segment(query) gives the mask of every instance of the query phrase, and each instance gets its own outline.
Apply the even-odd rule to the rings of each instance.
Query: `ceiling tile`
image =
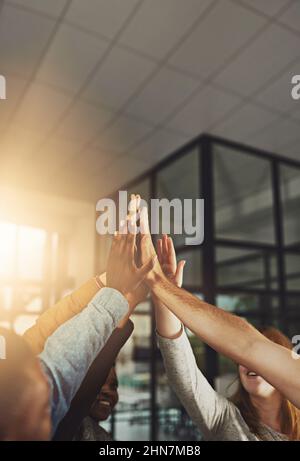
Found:
[[[15,124],[7,130],[3,138],[0,146],[1,152],[1,170],[11,171],[18,169],[24,171],[24,167],[26,164],[26,159],[32,155],[32,153],[37,147],[42,140],[42,134],[37,131],[27,130],[20,126]]]
[[[66,163],[70,161],[78,152],[79,148],[78,144],[65,141],[55,137],[51,137],[47,143],[43,147],[42,151],[37,154],[33,157],[32,163],[34,163],[34,171],[46,171],[49,175],[53,173],[54,175],[64,167]]]
[[[81,101],[74,105],[68,115],[60,124],[59,128],[57,129],[56,134],[60,137],[71,140],[75,140],[82,145],[84,143],[90,140],[100,130],[107,124],[112,117],[114,113]]]
[[[38,12],[44,13],[50,15],[54,17],[59,17],[62,12],[68,0],[53,0],[49,1],[33,0],[5,0],[9,3],[14,5],[18,5],[22,7],[27,7],[35,10]]]
[[[255,9],[271,17],[272,17],[279,13],[281,9],[285,7],[288,4],[289,0],[239,0],[239,2],[250,7]]]
[[[37,76],[38,80],[52,84],[71,92],[77,92],[81,87],[92,70],[103,55],[108,46],[106,41],[101,40],[70,26],[62,25],[59,29],[44,59]]]
[[[72,169],[81,173],[85,177],[89,178],[93,178],[95,175],[103,173],[103,168],[108,166],[114,161],[115,155],[104,151],[99,148],[89,148],[72,160]]]
[[[182,103],[187,98],[199,87],[199,81],[166,68],[163,68],[147,85],[141,93],[130,104],[126,109],[127,113],[134,115],[150,122],[158,124],[176,109],[178,105]]]
[[[157,66],[153,62],[120,48],[115,47],[104,62],[100,69],[97,72],[84,94],[84,97],[89,100],[98,102],[115,109],[119,109],[132,95],[153,70]]]
[[[171,58],[170,62],[178,67],[198,74],[205,77],[215,72],[233,54],[239,50],[251,36],[252,38],[265,22],[261,17],[242,7],[227,0],[217,1],[217,6],[213,9],[183,43]]]
[[[132,155],[141,161],[147,162],[147,164],[152,165],[156,163],[161,160],[174,151],[185,144],[189,139],[188,137],[180,134],[168,129],[159,129],[148,139],[140,143],[136,148],[132,150]]]
[[[109,38],[113,38],[123,25],[124,23],[140,0],[88,0],[88,2],[80,0],[73,0],[71,5],[66,15],[66,19],[77,25],[84,27],[92,31],[100,34]]]
[[[36,131],[24,128],[25,126],[14,123],[10,128],[6,130],[6,139],[13,144],[18,145],[26,146],[27,147],[32,148],[36,147],[38,143],[42,140],[42,135],[37,129]]]
[[[294,140],[293,143],[283,148],[282,147],[281,153],[282,155],[287,156],[296,160],[300,161],[300,138],[297,138],[299,139],[295,142]]]
[[[295,0],[287,10],[280,16],[279,21],[287,25],[300,32],[300,2],[297,0]]]
[[[244,95],[249,95],[258,90],[267,82],[274,77],[287,66],[295,60],[297,56],[300,56],[300,43],[299,38],[279,26],[275,24],[271,26],[241,54],[238,57],[233,63],[217,76],[216,81]]]
[[[105,151],[120,153],[124,152],[129,149],[147,134],[153,127],[153,126],[126,116],[120,116],[109,128],[100,134],[96,142],[95,141],[95,146],[100,148]]]
[[[300,73],[300,59],[291,66],[289,70],[285,72],[279,79],[275,79],[268,87],[258,94],[256,95],[255,99],[260,102],[270,107],[282,112],[295,110],[298,102],[294,100],[291,96],[291,92],[292,86],[291,82],[294,75]]]
[[[124,155],[117,158],[108,168],[101,172],[96,180],[101,186],[102,194],[98,193],[97,198],[103,197],[103,191],[107,197],[107,195],[112,193],[116,190],[122,187],[127,183],[148,169],[148,165],[141,160],[131,155]]]
[[[295,102],[295,106],[294,110],[290,113],[291,117],[297,120],[300,120],[300,101],[298,100],[296,101]]]
[[[15,72],[23,76],[28,77],[33,71],[52,32],[55,22],[54,20],[39,16],[29,12],[4,4],[1,10],[0,23],[0,59],[2,72]]]
[[[299,138],[300,128],[300,122],[298,123],[291,120],[277,117],[275,121],[256,133],[253,134],[249,140],[262,148],[271,151],[275,151],[281,153],[282,147],[294,141],[295,142]]]
[[[278,118],[278,116],[262,109],[259,107],[252,104],[248,104],[236,111],[230,116],[229,116],[222,122],[213,129],[214,133],[236,141],[238,135],[239,139],[243,139],[262,128],[266,126],[273,121]]]
[[[193,97],[192,101],[171,119],[168,123],[168,127],[172,128],[188,135],[196,136],[209,129],[216,123],[229,111],[240,102],[240,98],[224,92],[211,86],[205,86],[198,94]]]
[[[155,58],[160,59],[176,45],[192,25],[206,9],[209,6],[213,3],[212,0],[191,0],[187,1],[177,0],[149,0],[142,3],[141,7],[126,29],[119,40],[126,45],[145,53]]]
[[[59,118],[67,107],[71,100],[71,98],[62,93],[55,91],[44,85],[37,83],[33,83],[29,89],[15,117],[15,121],[20,124],[25,128],[33,129],[45,134],[52,129],[54,124],[57,123]]]

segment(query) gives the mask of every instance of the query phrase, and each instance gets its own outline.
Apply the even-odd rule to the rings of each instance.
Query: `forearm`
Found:
[[[153,294],[185,325],[199,337],[213,348],[229,357],[239,363],[247,353],[252,342],[256,341],[262,335],[244,320],[206,303],[184,290],[175,286],[163,276],[158,276],[155,280],[151,280],[150,284]]]
[[[154,301],[155,312],[156,328],[157,332],[161,337],[166,338],[172,339],[178,337],[182,330],[182,324],[180,320],[162,303],[160,301],[156,296],[152,295],[153,303]]]
[[[113,331],[120,320],[126,313],[128,309],[128,304],[126,299],[119,293],[115,290],[103,288],[92,300],[87,307],[79,314],[58,328],[52,336],[47,340],[45,348],[40,357],[49,379],[52,390],[52,416],[54,429],[69,407],[71,401],[78,389],[89,367],[110,336]]]
[[[192,331],[205,342],[217,351],[252,370],[262,376],[298,407],[300,407],[300,360],[293,359],[290,351],[272,342],[266,338],[246,321],[222,310],[203,302],[186,291],[175,286],[166,279],[160,276],[150,280],[149,284],[154,294]]]

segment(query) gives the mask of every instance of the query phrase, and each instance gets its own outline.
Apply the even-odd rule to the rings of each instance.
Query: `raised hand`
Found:
[[[187,261],[183,260],[177,263],[176,254],[172,238],[166,235],[163,235],[163,238],[157,241],[157,253],[159,262],[162,269],[166,277],[180,288],[182,286],[183,278],[183,269]]]
[[[157,259],[156,254],[152,256],[140,267],[137,267],[135,260],[136,242],[136,224],[134,220],[129,219],[124,223],[122,224],[119,232],[115,234],[112,244],[109,257],[106,276],[107,278],[107,287],[114,288],[119,291],[125,296],[139,287],[147,275],[153,268]]]
[[[137,203],[140,221],[140,235],[139,248],[141,263],[143,264],[151,258],[155,258],[156,254],[155,248],[152,241],[149,225],[148,211],[146,207],[139,208],[139,195],[138,198]],[[145,281],[151,288],[151,284],[158,278],[164,276],[163,272],[160,266],[158,259],[156,257],[154,264],[153,269],[146,274]]]

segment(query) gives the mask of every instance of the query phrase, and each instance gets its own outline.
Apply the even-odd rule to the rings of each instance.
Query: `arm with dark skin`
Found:
[[[196,335],[217,351],[227,356],[236,362],[254,371],[263,377],[283,394],[287,399],[300,408],[300,361],[294,359],[290,351],[283,347],[272,342],[266,338],[245,320],[200,300],[185,290],[178,287],[168,280],[161,268],[157,259],[152,270],[148,275],[145,280],[155,297],[174,314],[184,324]],[[144,233],[141,239],[141,248],[142,260],[147,261],[155,252],[149,231],[147,212],[141,209],[140,215],[143,223]]]

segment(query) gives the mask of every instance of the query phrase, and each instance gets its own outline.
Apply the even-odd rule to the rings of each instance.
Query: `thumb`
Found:
[[[181,260],[180,262],[179,260],[177,267],[175,277],[176,285],[179,287],[181,287],[183,282],[183,272],[186,262],[185,260]]]

